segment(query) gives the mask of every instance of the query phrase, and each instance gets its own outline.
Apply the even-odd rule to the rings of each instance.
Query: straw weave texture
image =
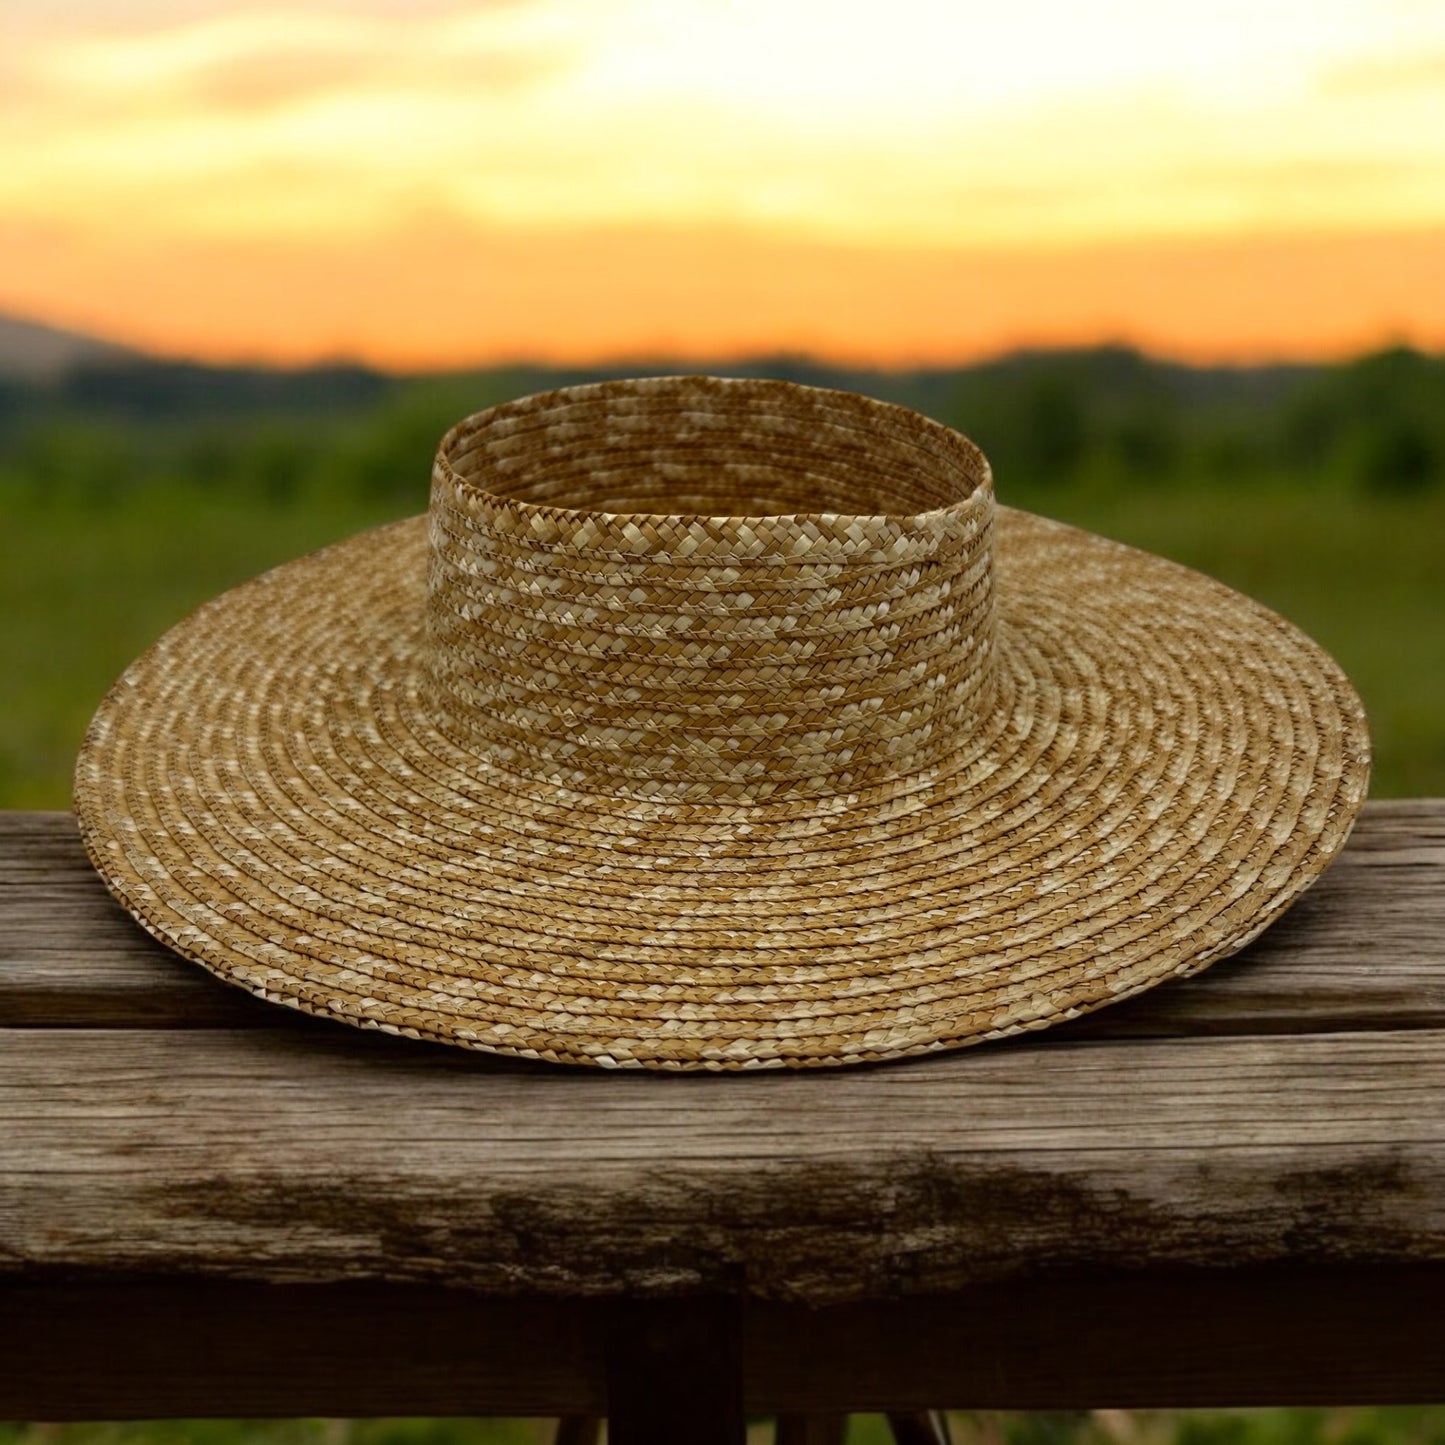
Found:
[[[916,1055],[1052,1024],[1203,966],[1240,948],[1315,879],[1341,847],[1366,792],[1369,741],[1359,700],[1331,658],[1275,614],[1193,571],[1040,518],[996,506],[987,462],[958,434],[897,407],[784,383],[691,378],[603,384],[534,397],[467,419],[443,439],[428,513],[281,567],[201,608],[130,668],[97,712],[76,769],[76,804],[87,849],[109,886],[146,927],[187,957],[266,998],[367,1027],[552,1061],[682,1070],[829,1065]]]

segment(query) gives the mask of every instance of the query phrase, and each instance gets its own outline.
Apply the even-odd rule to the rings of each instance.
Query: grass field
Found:
[[[0,502],[0,606],[8,623],[0,634],[0,670],[9,678],[7,703],[0,717],[0,807],[68,808],[71,767],[90,714],[118,673],[166,629],[209,596],[275,564],[382,521],[397,510],[382,503],[304,495],[275,500],[236,488],[164,483],[134,485],[110,498],[79,497],[61,490],[17,489]]]
[[[955,1445],[1445,1445],[1445,1406],[1339,1409],[1289,1409],[1048,1413],[958,1412],[948,1418]],[[0,1445],[549,1445],[551,1423],[534,1420],[422,1420],[330,1421],[299,1420],[271,1422],[213,1421],[137,1422],[125,1424],[0,1426]],[[891,1445],[892,1436],[882,1416],[858,1415],[851,1419],[847,1445]],[[771,1445],[772,1425],[759,1421],[749,1432],[749,1445]]]

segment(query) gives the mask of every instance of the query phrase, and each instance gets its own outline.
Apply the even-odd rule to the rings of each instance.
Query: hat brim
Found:
[[[98,710],[77,763],[75,800],[87,853],[113,893],[150,932],[188,959],[268,1000],[360,1026],[533,1059],[680,1070],[835,1065],[919,1055],[1047,1026],[1200,969],[1244,946],[1317,878],[1342,846],[1367,791],[1368,733],[1360,700],[1329,655],[1269,610],[1197,572],[1075,529],[1001,507],[997,541],[1000,689],[991,729],[960,741],[949,766],[868,793],[738,809],[642,803],[570,792],[503,771],[441,732],[422,702],[426,519],[407,519],[283,566],[214,600],[172,630],[125,673]]]

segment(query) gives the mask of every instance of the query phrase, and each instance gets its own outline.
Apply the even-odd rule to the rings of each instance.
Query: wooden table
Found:
[[[68,814],[0,814],[0,1418],[603,1413],[612,1394],[614,1440],[732,1440],[743,1401],[754,1412],[895,1408],[1136,1406],[1445,1400],[1445,801],[1373,804],[1334,870],[1254,948],[1202,975],[1032,1039],[871,1070],[727,1077],[608,1074],[512,1063],[311,1021],[228,988],[148,942],[88,871]]]

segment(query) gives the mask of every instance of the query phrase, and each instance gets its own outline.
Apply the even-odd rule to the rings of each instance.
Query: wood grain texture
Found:
[[[1156,988],[1135,999],[1061,1027],[1067,1034],[1101,1038],[1445,1027],[1445,800],[1383,802],[1368,804],[1343,855],[1318,884],[1252,947],[1191,980]],[[325,1031],[328,1024],[267,1005],[180,960],[145,935],[105,891],[84,857],[69,813],[0,813],[0,1027],[295,1027]]]
[[[0,811],[0,1027],[282,1027],[288,1020],[285,1013],[238,989],[229,987],[155,943],[108,893],[85,857],[72,814]]]
[[[877,1070],[727,1080],[490,1069],[459,1050],[379,1050],[356,1032],[70,1030],[0,1030],[0,1280],[65,1271],[198,1274],[238,1279],[436,1282],[494,1293],[593,1296],[725,1292],[815,1302],[928,1293],[1061,1268],[1445,1260],[1445,1032],[1028,1043]]]

